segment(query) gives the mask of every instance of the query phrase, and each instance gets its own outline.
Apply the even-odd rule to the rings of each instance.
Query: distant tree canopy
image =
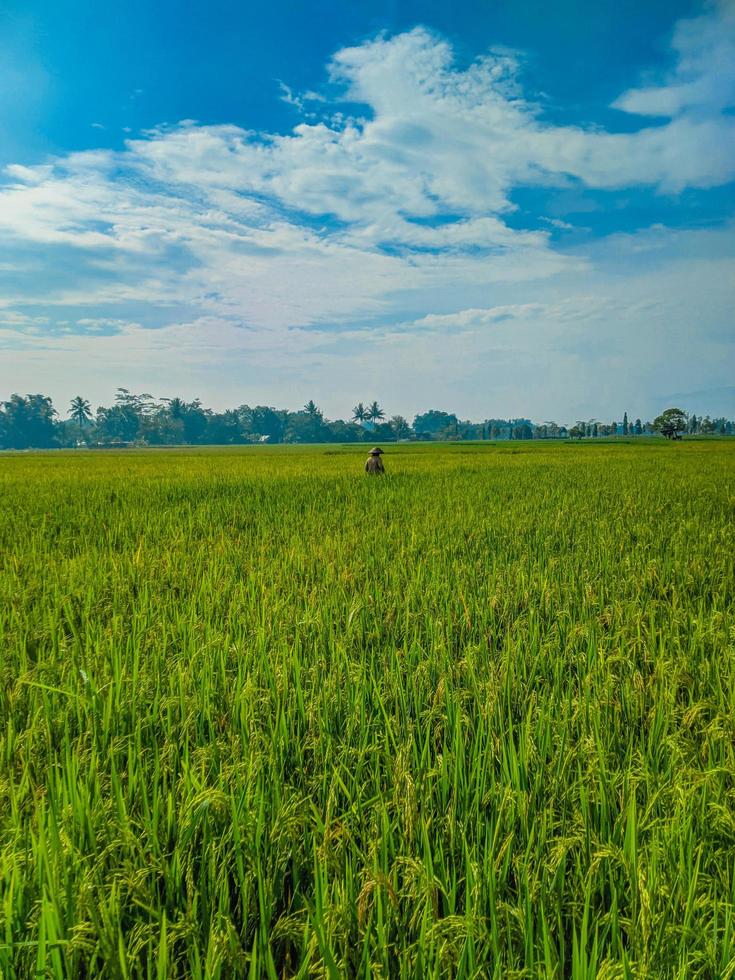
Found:
[[[458,424],[457,416],[443,411],[431,410],[425,413],[416,415],[413,421],[413,429],[418,438],[434,437],[443,432],[450,432],[456,428]]]
[[[678,408],[668,408],[653,421],[653,428],[669,439],[675,439],[679,438],[679,434],[686,431],[687,423],[687,417],[685,412]]]
[[[14,393],[9,400],[2,403],[0,414],[0,447],[17,449],[36,448],[49,448],[56,445],[56,421],[57,415],[50,398],[39,394],[30,394],[24,397]]]
[[[415,439],[440,441],[483,440],[577,439],[626,435],[632,437],[658,432],[669,438],[676,438],[684,431],[691,435],[731,435],[735,429],[732,421],[722,418],[687,416],[681,409],[668,409],[652,423],[628,422],[628,412],[622,413],[623,423],[600,423],[596,420],[580,421],[568,428],[552,420],[536,424],[525,418],[491,418],[476,422],[461,419],[454,413],[433,409],[415,416],[411,425],[401,414],[389,417],[377,401],[358,401],[347,420],[328,420],[313,398],[297,411],[245,404],[218,413],[203,406],[199,399],[187,401],[180,397],[156,399],[149,393],[137,394],[119,387],[112,405],[98,407],[94,413],[88,400],[79,394],[70,401],[66,420],[60,420],[50,398],[40,394],[14,395],[0,404],[0,449],[19,449],[88,446],[114,446],[229,445],[267,443],[292,443],[391,442]]]

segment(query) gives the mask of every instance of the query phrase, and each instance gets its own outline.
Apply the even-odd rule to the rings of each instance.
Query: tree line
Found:
[[[534,423],[527,418],[487,419],[479,423],[460,419],[455,413],[433,410],[416,415],[411,423],[400,414],[388,417],[377,401],[356,404],[347,420],[328,420],[312,399],[297,411],[245,404],[219,413],[204,407],[198,399],[188,402],[179,397],[155,399],[151,394],[136,394],[120,387],[111,406],[100,406],[93,412],[90,402],[81,395],[73,398],[63,419],[49,397],[40,394],[14,395],[0,404],[0,449],[198,445],[232,445],[270,443],[392,442],[402,440],[429,440],[442,441],[487,440],[577,439],[616,436],[640,436],[657,432],[670,438],[679,438],[682,433],[731,435],[735,430],[732,420],[697,416],[672,407],[651,422],[629,421],[626,411],[621,422],[578,421],[570,427],[553,421]]]

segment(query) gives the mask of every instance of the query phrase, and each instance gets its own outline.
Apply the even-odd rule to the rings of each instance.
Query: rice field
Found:
[[[385,478],[363,476],[364,447],[311,447],[2,456],[0,461],[0,975],[4,978],[495,978],[663,978],[724,980],[735,974],[735,442],[642,441],[637,444],[400,445],[387,448]]]

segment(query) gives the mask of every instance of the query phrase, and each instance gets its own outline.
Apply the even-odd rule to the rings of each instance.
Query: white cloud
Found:
[[[134,322],[105,323],[103,335],[93,335],[97,322],[91,317],[85,335],[24,333],[22,348],[13,352],[11,388],[5,360],[0,361],[1,390],[48,390],[62,406],[80,389],[94,401],[108,401],[117,385],[152,391],[159,396],[198,395],[216,408],[247,402],[297,406],[313,395],[331,417],[342,416],[359,397],[376,397],[392,411],[405,413],[442,406],[472,417],[527,414],[567,421],[593,414],[619,418],[623,410],[644,416],[655,409],[657,394],[674,390],[687,391],[729,385],[733,370],[732,283],[735,272],[731,238],[724,232],[679,232],[664,246],[665,229],[655,228],[639,235],[617,236],[602,245],[593,271],[525,284],[525,302],[503,302],[487,307],[467,307],[359,329],[342,324],[338,331],[330,327],[249,329],[216,311],[151,331]],[[629,257],[634,271],[620,274],[619,256]],[[0,322],[0,347],[10,341]],[[506,286],[502,296],[511,297],[516,287]]]
[[[511,304],[498,306],[486,309],[478,309],[472,308],[448,314],[429,314],[413,322],[410,326],[415,330],[427,329],[445,331],[454,329],[463,330],[489,325],[509,319],[525,319],[537,317],[547,309],[543,304],[533,304]]]
[[[563,184],[572,177],[598,189],[651,184],[667,191],[719,183],[735,175],[735,161],[727,139],[735,134],[734,118],[710,113],[699,119],[691,115],[633,133],[607,133],[545,123],[520,91],[517,60],[510,54],[489,54],[463,70],[455,68],[450,45],[421,28],[390,38],[381,38],[338,52],[331,64],[332,79],[342,84],[347,96],[368,106],[371,117],[299,124],[289,136],[257,134],[232,126],[200,126],[191,122],[150,131],[144,138],[129,141],[125,152],[81,152],[40,168],[13,166],[6,172],[17,181],[0,194],[0,229],[30,241],[156,253],[173,243],[191,249],[199,260],[206,248],[244,246],[278,251],[299,237],[299,252],[320,251],[322,242],[365,250],[388,244],[408,250],[473,248],[528,250],[542,255],[548,247],[545,232],[513,229],[505,221],[512,189],[520,183]],[[698,41],[685,45],[686,30],[681,26],[675,38],[682,73],[702,79],[705,67],[695,55],[715,14],[689,23]],[[313,228],[313,217],[336,217],[344,226],[325,235]],[[731,17],[725,8],[719,17],[720,37],[729,35]],[[282,82],[286,100],[303,104]]]
[[[619,97],[613,105],[629,113],[672,117],[688,110],[698,109],[711,112],[732,107],[735,102],[735,4],[730,0],[710,4],[707,12],[698,17],[677,22],[672,39],[672,47],[677,56],[676,64],[662,84],[652,84],[629,90]]]
[[[28,333],[40,333],[44,327],[47,327],[49,323],[48,317],[44,316],[34,316],[22,311],[0,308],[0,327],[5,329],[6,332],[12,331],[16,331],[23,334]]]
[[[557,364],[547,379],[568,386],[581,361],[569,345],[575,343],[590,356],[590,325],[630,323],[630,344],[663,308],[682,326],[681,282],[701,292],[679,260],[697,238],[676,241],[667,229],[610,241],[606,252],[560,250],[550,230],[573,227],[559,218],[536,217],[525,227],[512,202],[513,189],[524,184],[608,189],[647,186],[666,192],[720,184],[735,176],[734,117],[721,111],[732,103],[728,56],[735,34],[731,5],[720,5],[698,19],[680,22],[674,34],[675,65],[669,78],[625,93],[615,105],[635,114],[665,106],[669,121],[625,133],[551,124],[522,89],[518,56],[496,50],[465,68],[455,66],[451,45],[423,28],[338,51],[329,67],[332,83],[363,108],[346,117],[315,92],[295,93],[282,82],[283,96],[306,116],[288,136],[257,133],[230,125],[204,126],[192,121],[158,128],[126,143],[124,150],[75,153],[36,167],[12,165],[0,187],[0,242],[34,251],[52,270],[61,258],[68,274],[5,290],[0,306],[12,315],[65,320],[54,338],[34,336],[28,322],[18,360],[38,372],[51,344],[55,353],[48,377],[87,363],[96,378],[128,370],[147,384],[163,376],[178,384],[246,363],[250,379],[293,387],[306,369],[311,387],[339,374],[339,385],[353,385],[365,365],[385,371],[375,346],[391,353],[390,384],[399,392],[398,371],[424,370],[426,390],[453,371],[467,389],[476,369],[503,362],[505,374],[490,374],[503,391],[515,376],[507,366],[514,357],[530,378]],[[633,270],[623,288],[600,272],[637,251],[648,258],[664,239],[665,259],[680,277],[641,278]],[[18,336],[20,321],[0,320],[4,349]],[[717,326],[721,308],[708,299],[702,305]],[[150,309],[157,310],[156,331],[142,326]],[[679,306],[655,291],[666,284]],[[207,382],[215,395],[228,387]],[[695,265],[705,283],[707,266]]]
[[[574,225],[561,219],[545,217],[541,217],[542,221],[559,230],[574,230]]]

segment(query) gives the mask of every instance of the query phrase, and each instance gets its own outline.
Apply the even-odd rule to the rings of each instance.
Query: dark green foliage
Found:
[[[39,448],[49,448],[56,445],[56,431],[55,422],[57,414],[50,399],[40,394],[22,396],[15,394],[8,400],[0,404],[0,448],[25,449],[32,447]]]
[[[658,431],[667,438],[671,439],[675,439],[679,438],[679,433],[686,431],[687,423],[687,418],[685,413],[681,409],[675,408],[669,408],[654,420],[652,424],[655,431]],[[700,425],[701,431],[705,429]]]
[[[490,419],[480,422],[459,419],[454,413],[432,410],[415,417],[412,428],[400,414],[385,422],[385,413],[375,400],[367,408],[361,401],[353,408],[350,422],[328,420],[312,399],[298,412],[246,404],[218,413],[202,406],[198,398],[188,403],[179,397],[156,400],[149,394],[137,395],[119,387],[112,407],[99,406],[93,421],[89,402],[77,395],[70,404],[70,418],[75,424],[57,421],[51,400],[42,395],[14,396],[0,405],[0,450],[60,447],[127,447],[193,445],[224,445],[296,443],[335,443],[371,441],[391,442],[411,440],[460,441],[559,439],[616,435],[617,425],[598,424],[595,420],[577,423],[569,430],[553,421],[536,424],[525,418]],[[690,417],[688,433],[725,436],[733,434],[733,424],[728,418]],[[644,432],[639,419],[634,430],[627,422],[627,412],[622,427],[623,435]],[[645,431],[657,431],[648,422]]]
[[[450,433],[454,431],[458,423],[457,416],[453,413],[447,413],[443,411],[433,410],[422,414],[416,415],[413,421],[413,429],[419,438],[434,438],[443,433]]]

